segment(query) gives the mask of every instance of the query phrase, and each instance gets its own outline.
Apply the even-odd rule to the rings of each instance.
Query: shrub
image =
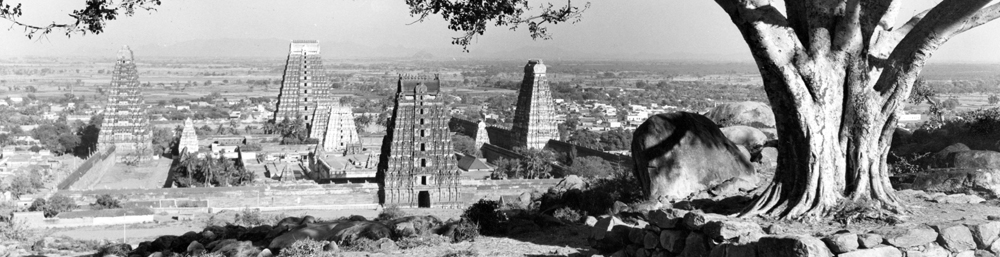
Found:
[[[235,224],[246,227],[254,227],[264,225],[273,225],[277,223],[277,217],[272,215],[268,215],[262,214],[259,209],[253,209],[245,208],[235,215]]]
[[[31,231],[23,222],[15,221],[7,221],[3,222],[0,222],[0,241],[15,241],[22,242],[26,241],[32,237]]]
[[[56,195],[47,200],[40,198],[34,200],[32,204],[29,208],[29,211],[42,211],[44,216],[50,218],[55,216],[62,212],[69,211],[78,208],[78,207],[73,200],[65,196],[61,195]]]
[[[406,237],[396,241],[397,245],[402,249],[407,249],[419,247],[424,246],[432,246],[430,247],[438,246],[449,241],[446,237],[434,234],[428,234],[423,236],[415,237]]]
[[[453,234],[453,238],[452,243],[458,243],[464,241],[469,241],[471,242],[478,238],[480,234],[479,229],[479,225],[466,219],[464,219],[458,223],[454,230]]]
[[[293,243],[288,247],[282,249],[277,257],[295,257],[304,256],[327,257],[336,256],[332,251],[324,251],[324,247],[329,242],[323,241],[317,241],[307,238],[305,239],[301,239]]]
[[[132,249],[131,245],[125,244],[108,244],[97,247],[97,253],[93,256],[109,256],[107,255],[116,256],[128,256]]]
[[[109,209],[115,209],[122,208],[120,201],[109,194],[104,194],[97,197],[95,203],[91,204],[91,208],[96,210]]]
[[[396,205],[387,205],[378,216],[376,219],[382,221],[389,220],[393,220],[399,218],[404,217],[408,214]]]
[[[504,220],[501,213],[497,211],[500,207],[500,204],[496,201],[481,199],[480,201],[472,205],[467,209],[466,209],[462,215],[463,220],[467,220],[475,224],[479,224],[479,232],[485,235],[496,235],[501,233],[500,225]]]
[[[346,251],[369,252],[379,252],[380,250],[379,243],[381,242],[363,237],[359,237],[352,240],[345,242],[342,249]]]
[[[450,250],[442,256],[445,257],[466,257],[479,256],[478,251],[474,250],[476,249],[471,249],[459,250]]]
[[[552,216],[566,222],[572,223],[576,223],[580,221],[583,217],[580,213],[568,207],[563,207],[555,210]]]

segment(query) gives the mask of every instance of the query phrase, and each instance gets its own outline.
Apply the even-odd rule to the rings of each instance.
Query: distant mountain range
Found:
[[[742,61],[750,62],[749,54],[739,53],[721,53],[708,55],[688,53],[675,53],[667,54],[642,52],[626,53],[601,51],[597,52],[589,52],[569,50],[555,46],[524,46],[511,49],[485,49],[473,45],[471,53],[464,53],[459,46],[449,45],[432,48],[417,48],[400,45],[381,44],[375,45],[341,41],[320,39],[323,58],[341,59],[409,59],[432,60],[465,59],[531,59],[535,58],[550,59],[585,60],[665,60],[688,61],[719,61],[723,62]],[[186,41],[170,44],[131,45],[137,56],[168,57],[273,57],[286,55],[290,40],[278,39],[207,39]],[[51,52],[46,55],[99,56],[114,54],[120,46],[109,45],[69,50],[65,53]]]

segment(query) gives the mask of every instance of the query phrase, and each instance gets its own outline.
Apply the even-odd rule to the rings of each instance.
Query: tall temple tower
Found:
[[[433,78],[406,76],[400,76],[397,86],[394,109],[387,126],[387,134],[383,140],[378,172],[382,180],[382,204],[416,207],[458,207],[460,203],[459,182],[459,171],[456,164],[448,123],[449,117],[449,108],[439,96],[441,83],[437,75]]]
[[[310,138],[322,138],[329,115],[329,110],[317,110],[321,108],[329,108],[330,98],[330,88],[320,54],[319,42],[315,40],[295,40],[290,44],[289,51],[274,117],[274,122],[280,122],[284,119],[303,119],[310,130]]]
[[[178,152],[182,154],[185,150],[189,153],[195,153],[199,150],[197,134],[191,118],[189,116],[185,121],[178,146]]]
[[[341,105],[335,102],[328,110],[328,122],[325,126],[325,130],[321,142],[323,150],[329,152],[341,152],[345,151],[350,147],[359,143],[360,138],[357,133],[353,115],[350,107]]]
[[[486,128],[487,126],[484,120],[479,120],[477,124],[477,129],[475,141],[475,146],[477,150],[482,148],[483,144],[489,143],[490,141],[488,133]]]
[[[525,68],[525,74],[519,92],[511,133],[514,140],[514,146],[520,146],[530,148],[542,149],[550,139],[559,139],[558,129],[555,119],[555,110],[550,90],[546,76],[546,67],[541,60],[529,60]]]
[[[104,118],[98,138],[98,150],[103,151],[113,148],[120,157],[130,156],[137,161],[147,160],[152,158],[151,131],[147,111],[147,107],[141,94],[136,67],[131,49],[126,45],[117,54],[117,61],[113,70],[111,84],[107,90],[108,100],[104,113]]]

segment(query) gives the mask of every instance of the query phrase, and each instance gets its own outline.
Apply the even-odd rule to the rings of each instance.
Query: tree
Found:
[[[452,136],[452,141],[454,146],[454,150],[463,154],[478,157],[482,157],[480,150],[476,148],[475,140],[470,137],[464,135],[456,134]]]
[[[79,207],[73,200],[66,196],[62,195],[55,195],[47,200],[40,198],[35,199],[29,207],[29,211],[41,211],[45,217],[49,218],[54,217],[60,213],[73,210]]]
[[[728,14],[748,45],[761,73],[765,90],[776,117],[779,137],[777,169],[774,179],[743,214],[791,218],[806,217],[817,218],[832,210],[843,199],[871,201],[880,210],[903,211],[902,206],[888,180],[887,156],[898,115],[896,111],[907,97],[925,62],[938,47],[952,37],[1000,17],[1000,4],[990,4],[991,0],[943,0],[932,8],[917,14],[899,27],[893,24],[904,0],[849,1],[845,0],[785,1],[785,12],[778,11],[769,0],[715,0],[723,11]],[[440,14],[449,24],[450,29],[466,33],[465,37],[455,38],[452,43],[467,46],[471,37],[484,33],[489,21],[501,27],[528,24],[534,38],[546,38],[545,22],[552,24],[579,17],[579,10],[570,5],[556,10],[548,8],[539,16],[530,16],[525,0],[500,1],[484,9],[471,1],[416,0],[407,2],[413,15]],[[636,172],[645,195],[649,197],[650,174]]]
[[[598,157],[590,156],[574,158],[573,162],[568,169],[567,175],[576,175],[588,178],[594,178],[605,177],[612,174],[614,167],[605,160]]]
[[[122,208],[120,201],[109,194],[104,194],[99,196],[98,196],[94,203],[91,204],[91,208],[96,210],[109,209],[115,209]]]
[[[988,99],[989,104],[994,105],[1000,103],[1000,97],[994,94],[995,95],[990,95]]]

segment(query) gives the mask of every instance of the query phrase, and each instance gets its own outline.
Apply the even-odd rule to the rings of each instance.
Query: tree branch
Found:
[[[3,5],[3,0],[0,0],[0,18],[13,22],[9,29],[13,29],[15,26],[24,28],[26,35],[29,39],[38,36],[44,36],[56,30],[65,30],[65,35],[70,36],[76,33],[86,34],[88,32],[98,34],[102,32],[106,21],[113,20],[117,18],[119,11],[123,11],[126,16],[130,16],[134,14],[135,9],[141,9],[149,11],[157,10],[153,7],[161,4],[160,0],[123,0],[119,3],[115,5],[114,0],[87,0],[84,8],[72,11],[69,15],[75,21],[68,23],[59,23],[53,22],[46,26],[26,24],[17,19],[23,14],[20,3],[12,9],[10,5]]]
[[[984,24],[989,22],[995,19],[1000,18],[1000,3],[997,3],[981,9],[975,14],[973,16],[966,19],[963,25],[956,33],[961,33]]]

